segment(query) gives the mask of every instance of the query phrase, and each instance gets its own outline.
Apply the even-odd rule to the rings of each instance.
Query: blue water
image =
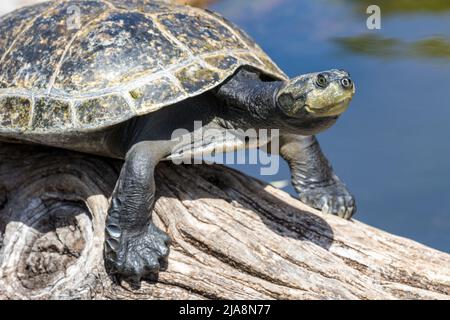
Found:
[[[426,11],[408,12],[395,12],[384,15],[382,5],[382,30],[368,30],[366,26],[367,15],[353,1],[323,0],[226,0],[212,4],[210,8],[221,13],[249,33],[285,72],[290,76],[333,68],[343,68],[349,71],[357,86],[357,93],[349,109],[334,127],[318,136],[322,147],[337,172],[357,198],[359,210],[356,219],[395,234],[407,237],[441,250],[450,252],[450,55],[444,55],[450,40],[450,10],[431,13]],[[343,45],[339,39],[351,40],[366,35],[370,37],[395,39],[399,49],[393,54],[379,46],[369,47],[357,43],[356,49]],[[277,176],[260,176],[258,166],[234,166],[267,182],[289,179],[289,170],[284,162]],[[415,52],[414,42],[431,38],[444,38],[444,45],[435,49]],[[294,193],[289,185],[285,190]]]

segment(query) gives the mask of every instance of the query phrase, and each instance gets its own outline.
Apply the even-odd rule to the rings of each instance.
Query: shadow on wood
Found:
[[[143,299],[212,298],[347,299],[450,298],[450,255],[426,247],[409,240],[391,235],[355,221],[346,221],[333,216],[324,216],[281,191],[225,167],[204,165],[178,166],[162,162],[157,169],[158,198],[155,207],[154,222],[171,235],[173,242],[170,255],[168,271],[161,273],[157,283],[143,282],[139,291],[112,283],[104,270],[103,257],[104,224],[108,201],[120,170],[121,162],[62,150],[22,145],[0,144],[0,298],[88,298],[124,298]]]

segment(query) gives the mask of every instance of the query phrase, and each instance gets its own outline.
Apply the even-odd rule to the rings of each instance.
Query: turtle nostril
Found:
[[[346,77],[341,80],[341,84],[343,87],[343,88],[347,89],[351,89],[353,86],[352,82],[350,78],[349,78]]]

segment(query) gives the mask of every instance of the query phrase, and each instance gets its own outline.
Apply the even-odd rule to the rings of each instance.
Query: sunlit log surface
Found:
[[[144,282],[139,290],[133,290],[126,285],[113,284],[104,270],[103,257],[104,224],[108,201],[122,162],[113,160],[54,149],[21,145],[0,144],[0,298],[72,299],[76,298],[97,299],[123,298],[142,299],[214,298],[323,299],[431,299],[450,298],[450,255],[429,248],[415,242],[386,233],[356,221],[346,221],[333,216],[324,216],[281,191],[223,166],[198,165],[178,166],[162,162],[157,169],[158,196],[154,216],[156,223],[170,234],[173,240],[167,272],[161,273],[157,284]]]

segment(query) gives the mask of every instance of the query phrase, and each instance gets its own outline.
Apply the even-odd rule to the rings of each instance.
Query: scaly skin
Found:
[[[105,254],[107,270],[113,275],[117,274],[133,284],[138,284],[141,278],[153,278],[157,276],[158,272],[166,267],[169,250],[170,239],[168,235],[157,228],[151,220],[151,213],[154,205],[155,195],[154,168],[164,154],[158,144],[147,142],[140,142],[133,145],[127,153],[125,163],[122,168],[120,176],[113,193],[106,223],[106,235]]]
[[[334,214],[346,219],[350,219],[356,212],[356,206],[354,198],[343,183],[334,172],[331,165],[322,152],[316,138],[312,136],[286,135],[281,138],[281,145],[280,152],[283,158],[288,162],[291,172],[293,186],[298,193],[301,201],[325,213]]]

